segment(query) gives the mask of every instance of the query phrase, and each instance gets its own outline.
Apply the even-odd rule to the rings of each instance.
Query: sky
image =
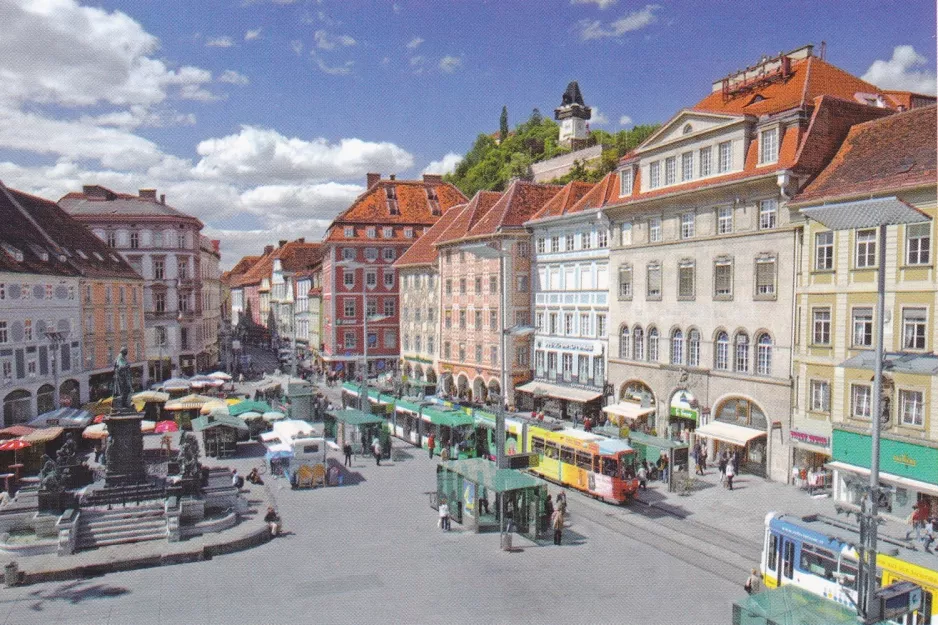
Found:
[[[452,170],[480,132],[496,132],[502,106],[507,106],[511,127],[526,120],[535,107],[550,115],[570,80],[578,80],[586,103],[594,108],[591,126],[612,132],[638,124],[660,123],[708,94],[711,83],[768,55],[826,41],[826,60],[882,87],[936,94],[936,11],[935,2],[805,1],[636,2],[628,0],[402,0],[382,2],[315,0],[1,0],[0,17],[0,179],[5,185],[55,200],[85,184],[99,184],[123,193],[151,187],[167,195],[167,203],[204,221],[206,235],[222,239],[223,267],[280,239],[319,239],[332,219],[363,192],[366,172],[409,178]]]

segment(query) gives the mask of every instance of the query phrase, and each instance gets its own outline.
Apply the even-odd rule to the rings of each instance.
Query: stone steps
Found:
[[[167,527],[162,504],[153,502],[125,507],[117,507],[110,510],[102,508],[85,508],[80,518],[76,543],[78,549],[91,549],[104,546],[134,543],[152,540],[165,540],[167,536]]]
[[[166,540],[167,534],[165,529],[161,532],[131,534],[99,539],[95,538],[83,539],[79,538],[78,545],[78,549],[85,550],[101,547],[142,542],[153,540]]]

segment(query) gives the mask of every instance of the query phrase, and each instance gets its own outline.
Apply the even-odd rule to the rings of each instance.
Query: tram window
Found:
[[[592,455],[581,451],[576,451],[576,465],[578,468],[590,471],[592,470]]]
[[[841,567],[842,583],[841,581],[842,586],[851,589],[856,589],[856,585],[858,574],[858,568],[852,564],[842,562]]]
[[[548,458],[556,459],[558,456],[558,449],[556,444],[551,442],[545,442],[545,448],[544,455]]]
[[[572,448],[562,446],[560,449],[560,458],[561,462],[568,464],[574,464],[574,459],[575,453]]]
[[[800,563],[799,569],[817,576],[833,581],[837,566],[836,558],[833,553],[828,550],[820,548],[807,544],[802,544]]]
[[[768,555],[768,563],[767,567],[769,571],[776,571],[778,546],[779,537],[774,534],[770,534],[769,538]]]
[[[613,458],[602,458],[602,471],[604,475],[615,477],[617,473],[617,461]]]
[[[793,577],[794,553],[794,543],[790,541],[786,541],[784,546],[783,563],[783,576],[790,579]]]
[[[536,437],[532,437],[532,452],[540,454],[544,454],[545,444],[544,440],[540,438]]]

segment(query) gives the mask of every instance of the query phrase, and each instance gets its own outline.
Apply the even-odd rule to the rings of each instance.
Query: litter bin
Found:
[[[6,587],[11,587],[17,585],[19,578],[18,564],[14,561],[7,564],[4,568],[4,582]]]
[[[509,532],[505,532],[501,534],[501,549],[507,551],[512,551],[512,534]]]

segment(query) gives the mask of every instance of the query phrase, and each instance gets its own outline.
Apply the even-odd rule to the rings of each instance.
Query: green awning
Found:
[[[531,488],[546,487],[548,482],[514,469],[497,469],[494,463],[482,458],[466,459],[441,463],[445,470],[460,475],[465,479],[493,492],[502,493]]]
[[[432,424],[450,427],[455,427],[468,425],[472,425],[474,421],[473,417],[466,414],[464,412],[452,410],[442,410],[430,407],[424,407],[423,412],[430,420]]]
[[[762,591],[735,602],[734,612],[739,612],[741,618],[737,622],[745,624],[769,622],[780,625],[814,625],[818,623],[829,625],[855,625],[857,621],[856,612],[849,608],[791,585],[786,585],[780,588]]]
[[[262,414],[271,411],[271,406],[266,402],[245,400],[233,405],[229,407],[229,414],[232,416],[237,416],[250,411],[257,412]]]
[[[218,427],[229,427],[247,432],[250,428],[239,418],[217,413],[213,415],[204,415],[191,420],[193,430],[197,432]]]
[[[404,399],[400,399],[395,402],[397,407],[407,410],[414,413],[419,413],[421,408],[422,407],[418,404]]]
[[[344,423],[353,426],[376,424],[381,424],[385,422],[383,418],[353,409],[347,409],[333,412],[329,415],[336,419],[336,421]]]

